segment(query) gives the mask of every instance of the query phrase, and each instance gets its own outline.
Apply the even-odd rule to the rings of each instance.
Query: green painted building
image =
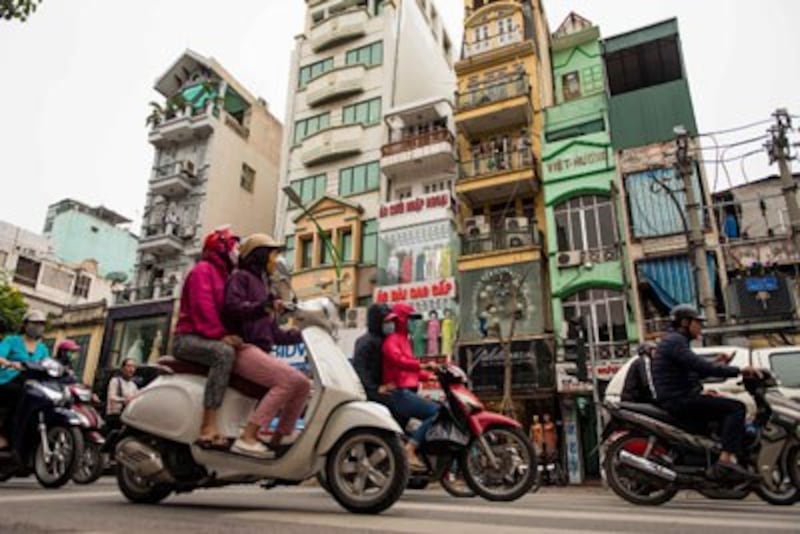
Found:
[[[553,325],[560,348],[557,375],[569,477],[572,482],[581,482],[583,478],[599,476],[596,448],[596,421],[592,395],[592,373],[603,384],[630,355],[630,344],[637,338],[637,329],[628,302],[625,260],[614,185],[616,177],[615,158],[609,126],[609,106],[605,90],[605,79],[599,29],[573,12],[552,36],[551,47],[555,96],[555,105],[547,109],[542,154],[542,179],[545,203],[548,257]],[[587,377],[580,376],[570,342],[582,333],[586,343]]]

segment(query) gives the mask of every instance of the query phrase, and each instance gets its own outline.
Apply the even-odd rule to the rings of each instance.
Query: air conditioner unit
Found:
[[[480,238],[486,236],[490,233],[491,227],[487,224],[481,224],[479,225],[474,225],[467,227],[466,232],[466,236],[469,238]]]
[[[194,175],[195,173],[195,167],[194,162],[188,160],[183,162],[183,171],[189,174]]]
[[[505,239],[506,248],[514,248],[526,246],[530,246],[533,242],[533,236],[529,232],[525,231],[515,231],[517,232],[507,233]]]
[[[514,217],[510,218],[505,218],[505,231],[527,231],[530,225],[528,218],[524,217]]]
[[[565,252],[559,252],[557,256],[557,264],[559,268],[573,267],[581,265],[583,262],[583,251],[567,251]]]
[[[465,218],[464,223],[465,230],[468,232],[470,228],[478,226],[486,226],[486,220],[485,216],[474,216],[472,217]]]
[[[194,225],[187,225],[180,228],[180,237],[185,239],[189,239],[195,237],[196,233],[196,229],[195,229]]]
[[[345,316],[345,328],[366,328],[367,309],[363,307],[355,307],[347,309]]]
[[[590,250],[586,255],[588,259],[591,263],[597,264],[602,262],[603,256],[602,251],[594,249],[596,250]]]

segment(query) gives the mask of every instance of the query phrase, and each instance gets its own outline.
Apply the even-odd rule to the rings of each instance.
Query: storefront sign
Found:
[[[557,179],[584,173],[600,171],[609,168],[608,149],[604,148],[593,148],[590,152],[583,151],[570,153],[544,163],[546,174],[546,180]],[[587,148],[580,145],[575,145],[580,148]]]
[[[553,354],[545,340],[534,341],[516,341],[511,343],[512,383],[512,392],[519,394],[527,394],[554,388]],[[505,354],[500,344],[486,344],[460,347],[458,355],[458,365],[469,375],[472,389],[477,393],[485,395],[501,395],[504,379]]]
[[[415,283],[384,287],[376,289],[374,295],[375,302],[385,304],[389,304],[403,301],[412,303],[419,300],[425,300],[433,298],[442,299],[453,299],[456,295],[456,284],[454,278],[448,278],[435,282]]]
[[[588,393],[592,391],[592,369],[590,364],[588,367],[588,380],[584,382],[579,380],[577,376],[576,364],[573,362],[560,362],[556,364],[556,372],[557,388],[560,393]],[[610,381],[613,377],[624,365],[627,360],[602,360],[597,362],[595,369],[597,380],[605,382]]]
[[[306,356],[307,351],[306,346],[302,343],[295,345],[278,345],[273,348],[274,355],[293,367],[305,372],[308,368]]]
[[[419,213],[429,209],[450,207],[451,203],[451,195],[448,193],[439,193],[437,194],[429,195],[413,199],[409,199],[381,205],[379,212],[379,218],[385,218],[410,213]]]

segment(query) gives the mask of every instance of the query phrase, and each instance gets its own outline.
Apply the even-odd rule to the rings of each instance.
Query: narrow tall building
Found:
[[[250,93],[215,60],[187,49],[156,81],[155,89],[164,99],[164,103],[153,107],[148,123],[150,127],[148,138],[154,149],[153,171],[148,178],[148,188],[133,280],[125,289],[117,293],[114,304],[109,310],[100,364],[101,368],[117,368],[123,358],[129,357],[141,362],[152,361],[167,350],[183,278],[201,253],[203,236],[217,227],[230,224],[238,234],[273,231],[282,125],[268,110],[266,102]]]
[[[690,154],[698,155],[697,128],[677,20],[671,19],[604,39],[602,47],[610,100],[610,120],[613,146],[617,159],[618,188],[621,193],[619,207],[624,220],[622,238],[628,245],[632,287],[640,294],[631,302],[640,330],[639,339],[653,339],[661,335],[667,326],[670,308],[681,303],[703,306],[697,290],[699,272],[694,258],[686,254],[690,247],[688,237],[690,220],[683,181],[675,168],[676,158],[675,127],[682,126],[690,137]],[[717,223],[710,213],[711,197],[703,165],[695,162],[691,184],[698,205],[694,208],[703,227],[704,242],[708,255],[709,279],[719,311],[723,310],[723,288],[727,286],[724,259],[720,250]]]
[[[446,116],[446,110],[433,104],[420,108],[420,118],[392,110],[412,109],[416,103],[451,97],[454,80],[452,72],[452,43],[432,0],[377,0],[331,1],[307,0],[306,30],[298,36],[292,57],[280,184],[293,190],[302,206],[281,193],[276,223],[278,237],[285,240],[294,270],[293,284],[300,299],[323,295],[337,295],[343,308],[352,308],[347,317],[348,326],[364,326],[364,308],[372,302],[379,277],[379,217],[381,204],[397,197],[401,187],[382,171],[382,147],[399,138],[389,134],[406,120],[408,135],[416,127],[419,132]]]
[[[464,39],[461,58],[455,66],[458,79],[455,112],[460,162],[456,192],[461,203],[463,241],[458,264],[461,308],[459,360],[471,373],[473,387],[487,400],[499,400],[503,395],[503,356],[497,333],[505,339],[513,333],[512,392],[518,417],[529,421],[533,413],[554,413],[556,407],[551,327],[544,241],[545,212],[541,184],[541,152],[544,110],[553,101],[549,46],[550,36],[541,0],[499,1],[465,0]]]

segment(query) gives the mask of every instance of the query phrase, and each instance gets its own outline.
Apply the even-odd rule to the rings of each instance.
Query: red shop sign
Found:
[[[408,301],[421,300],[431,298],[454,298],[456,291],[455,281],[452,277],[434,282],[414,284],[408,284],[375,289],[375,301],[378,303],[389,303],[403,301]]]
[[[424,197],[394,202],[396,203],[385,204],[380,207],[379,214],[381,218],[400,215],[407,213],[417,213],[427,209],[446,207],[450,205],[450,193],[441,193]]]

